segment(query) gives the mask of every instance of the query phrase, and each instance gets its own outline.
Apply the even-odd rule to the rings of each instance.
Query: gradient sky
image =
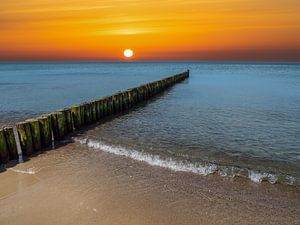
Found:
[[[96,60],[105,61],[124,60],[123,53],[124,48],[131,48],[135,53],[134,60],[211,61],[259,60],[272,61],[300,61],[300,0],[163,0],[147,0],[142,1],[132,0],[1,0],[0,7],[0,61],[59,61]]]

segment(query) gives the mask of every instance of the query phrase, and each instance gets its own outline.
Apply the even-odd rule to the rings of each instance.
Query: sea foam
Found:
[[[244,176],[239,172],[241,169],[237,167],[230,167],[219,166],[213,163],[204,163],[206,164],[184,162],[175,160],[170,158],[164,159],[157,155],[154,155],[117,145],[109,145],[103,142],[96,140],[84,138],[83,139],[75,138],[75,140],[81,144],[86,145],[92,149],[99,150],[121,156],[128,157],[135,160],[144,162],[150,165],[170,169],[174,171],[189,172],[206,176],[207,175],[215,173],[223,176],[227,176],[231,177],[240,176],[249,178],[252,181],[256,183],[260,183],[264,181],[268,181],[269,183],[274,184],[278,182],[279,176],[271,173],[263,172],[248,169]],[[290,176],[283,176],[283,183],[292,184],[296,183],[294,177]]]

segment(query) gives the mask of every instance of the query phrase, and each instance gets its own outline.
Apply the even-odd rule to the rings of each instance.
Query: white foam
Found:
[[[217,171],[217,166],[213,164],[203,165],[198,164],[198,165],[193,164],[179,161],[175,161],[171,159],[162,159],[156,155],[152,155],[134,150],[126,148],[119,146],[108,145],[98,141],[87,139],[76,139],[82,144],[86,144],[89,148],[98,149],[110,153],[131,158],[135,160],[145,162],[153,166],[157,166],[170,169],[176,171],[190,172],[205,175],[211,174]]]
[[[160,156],[156,155],[149,154],[132,149],[121,147],[123,146],[109,145],[104,143],[97,140],[87,139],[79,139],[75,138],[75,140],[82,144],[86,145],[90,148],[103,151],[117,155],[128,157],[135,160],[145,162],[150,165],[157,166],[170,169],[174,171],[190,172],[198,174],[205,175],[216,173],[221,176],[225,176],[234,177],[240,173],[234,173],[234,167],[226,168],[221,168],[216,165],[217,164],[209,163],[203,165],[199,163],[192,164],[192,163],[180,161],[176,161],[172,159],[162,159]],[[270,173],[254,171],[255,170],[248,170],[248,178],[252,181],[256,183],[260,183],[263,181],[267,181],[273,184],[278,183],[278,176]],[[289,184],[294,184],[295,180],[292,176],[288,176]]]
[[[271,184],[275,184],[276,183],[278,179],[276,175],[268,173],[263,172],[263,173],[251,170],[249,172],[249,177],[252,181],[256,183],[260,183],[265,180],[269,181]]]
[[[36,167],[31,167],[33,168],[28,168],[27,170],[23,170],[11,168],[9,169],[11,170],[18,173],[27,174],[31,174],[32,175],[37,173],[38,171],[34,168]]]

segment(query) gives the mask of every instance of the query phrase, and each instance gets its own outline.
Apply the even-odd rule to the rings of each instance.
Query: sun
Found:
[[[125,49],[123,53],[126,58],[131,58],[133,55],[133,51],[130,49]]]

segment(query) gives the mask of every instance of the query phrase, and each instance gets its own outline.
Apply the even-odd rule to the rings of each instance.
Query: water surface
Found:
[[[124,155],[156,165],[204,174],[215,173],[232,176],[247,176],[258,183],[265,179],[273,183],[278,182],[298,184],[300,177],[300,64],[294,64],[183,63],[182,63],[48,63],[44,64],[0,64],[0,91],[2,95],[0,102],[0,122],[4,123],[11,122],[110,94],[123,89],[131,87],[177,73],[189,68],[191,72],[189,79],[177,85],[154,99],[126,114],[99,126],[80,137],[81,142],[87,144],[92,148],[105,150],[117,154]]]

